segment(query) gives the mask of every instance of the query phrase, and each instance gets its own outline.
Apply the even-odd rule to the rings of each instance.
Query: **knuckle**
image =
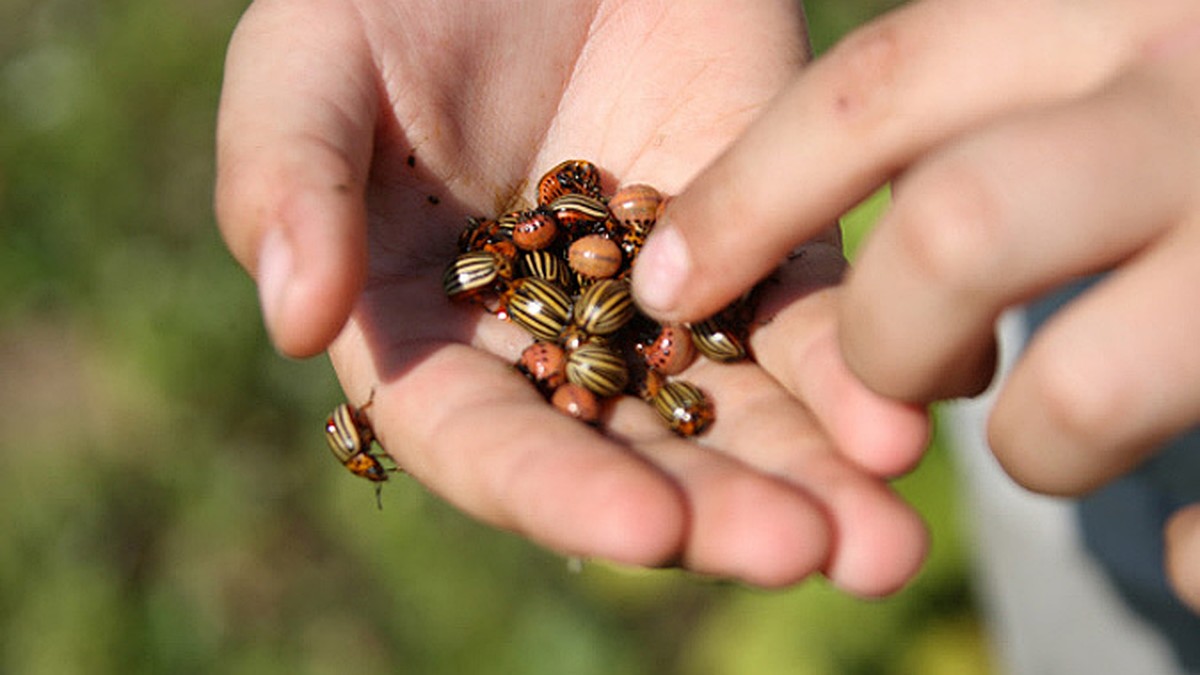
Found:
[[[912,185],[910,191],[900,191],[893,212],[896,235],[903,254],[909,258],[917,272],[931,281],[951,289],[973,292],[985,292],[993,286],[1004,264],[1004,228],[1005,218],[999,196],[988,179],[970,167],[956,164],[932,170],[919,177],[920,183]]]
[[[1122,420],[1129,419],[1132,401],[1127,393],[1132,385],[1120,381],[1119,372],[1111,367],[1111,356],[1095,353],[1084,345],[1074,344],[1069,350],[1055,350],[1054,358],[1039,358],[1037,354],[1031,354],[1028,385],[1032,401],[1038,401],[1047,434],[1077,448],[1099,449],[1109,447],[1120,440]]]

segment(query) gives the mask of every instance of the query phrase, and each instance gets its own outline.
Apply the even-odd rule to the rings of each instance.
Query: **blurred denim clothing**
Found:
[[[1078,501],[1076,512],[1086,548],[1096,559],[1122,597],[1170,643],[1181,665],[1190,672],[1200,673],[1200,619],[1175,598],[1165,578],[1163,555],[1163,527],[1170,514],[1183,505],[1200,501],[1200,429],[1194,429],[1169,443],[1136,470]],[[1030,336],[1057,311],[1100,279],[1093,277],[1052,293],[1029,306],[1025,312]]]

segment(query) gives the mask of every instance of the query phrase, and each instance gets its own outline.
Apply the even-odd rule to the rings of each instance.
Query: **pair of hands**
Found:
[[[230,249],[257,279],[268,329],[281,352],[302,357],[328,349],[351,402],[376,389],[372,418],[382,443],[413,476],[472,515],[568,554],[650,565],[670,563],[767,586],[790,584],[818,571],[856,595],[891,593],[916,572],[928,544],[920,520],[885,484],[917,463],[929,434],[923,402],[980,391],[991,377],[994,319],[1002,309],[1082,272],[1116,266],[1120,271],[1045,329],[1006,384],[991,424],[996,454],[1019,481],[1050,493],[1082,492],[1130,468],[1159,441],[1200,418],[1200,358],[1187,348],[1200,322],[1180,306],[1200,269],[1197,165],[1200,113],[1200,12],[1190,1],[1014,2],[987,8],[967,0],[925,0],[866,26],[804,72],[803,18],[793,0],[746,3],[583,0],[492,4],[369,0],[256,0],[230,43],[218,134],[217,214]],[[711,313],[775,266],[790,249],[809,241],[764,302],[765,322],[751,339],[759,364],[698,364],[686,375],[714,395],[719,421],[699,443],[674,438],[639,401],[614,405],[605,437],[555,413],[508,366],[525,342],[517,329],[444,300],[439,279],[465,215],[494,212],[550,166],[568,157],[589,158],[624,182],[646,182],[676,196],[643,252],[633,280],[641,304],[663,318],[688,319]],[[845,261],[820,233],[842,212],[882,183],[898,176],[894,205],[843,284]],[[1181,589],[1200,588],[1200,517],[1186,512],[1170,528]]]

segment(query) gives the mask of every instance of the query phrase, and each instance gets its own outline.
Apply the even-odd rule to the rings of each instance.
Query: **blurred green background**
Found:
[[[245,2],[229,0],[0,0],[0,523],[0,673],[78,673],[646,673],[663,674],[986,673],[989,665],[968,576],[950,464],[940,448],[899,487],[929,519],[935,541],[930,562],[913,586],[886,601],[864,602],[843,597],[818,580],[785,592],[762,592],[673,572],[644,572],[591,563],[573,572],[565,561],[509,535],[478,526],[404,479],[389,484],[379,513],[370,486],[336,467],[325,448],[319,424],[341,397],[326,360],[295,362],[279,358],[265,340],[252,284],[222,248],[211,215],[213,129],[224,47]],[[816,48],[821,52],[852,26],[896,3],[883,0],[813,0],[808,4]],[[886,199],[880,195],[847,218],[853,238],[870,224]]]

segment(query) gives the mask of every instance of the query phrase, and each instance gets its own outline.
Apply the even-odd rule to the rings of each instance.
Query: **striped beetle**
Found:
[[[688,437],[703,433],[715,419],[714,409],[711,402],[701,389],[695,385],[682,380],[671,380],[663,383],[651,397],[650,402],[653,408],[672,430],[682,436]]]
[[[595,282],[584,290],[576,301],[573,310],[574,324],[587,335],[600,336],[613,334],[632,319],[636,310],[628,282],[622,280],[604,279]]]
[[[513,281],[503,299],[509,319],[537,338],[553,342],[557,341],[569,324],[572,308],[571,298],[555,283],[532,277],[523,277]]]
[[[622,391],[629,382],[629,373],[624,359],[610,347],[598,340],[593,339],[585,342],[568,352],[566,366],[567,380],[585,388],[602,398],[614,396]]]
[[[568,230],[574,238],[591,233],[603,232],[608,233],[612,229],[609,220],[609,209],[603,201],[597,198],[581,194],[565,194],[546,204],[545,209],[553,215],[559,224]]]
[[[374,394],[373,389],[370,398],[363,406],[357,408],[348,403],[340,404],[334,409],[325,422],[325,435],[328,446],[336,458],[352,473],[375,483],[377,504],[382,508],[380,498],[381,484],[388,480],[388,471],[381,462],[378,455],[371,452],[371,445],[378,442],[373,429],[364,411],[372,405]]]
[[[599,197],[601,190],[601,176],[598,168],[591,162],[584,160],[566,160],[553,167],[540,178],[537,188],[539,206],[544,206],[565,194],[582,194],[593,197]]]
[[[713,317],[697,323],[691,324],[690,331],[697,350],[709,359],[720,362],[732,362],[741,360],[747,357],[744,339],[738,335],[717,318]]]
[[[569,292],[573,285],[573,279],[568,265],[564,263],[560,257],[548,251],[540,250],[525,252],[519,259],[519,269],[522,276],[538,278],[556,284],[564,290]]]
[[[446,269],[443,276],[443,288],[448,297],[455,300],[467,299],[472,300],[482,300],[487,293],[499,293],[505,291],[514,276],[512,260],[494,251],[482,250],[463,253],[457,256]]]

